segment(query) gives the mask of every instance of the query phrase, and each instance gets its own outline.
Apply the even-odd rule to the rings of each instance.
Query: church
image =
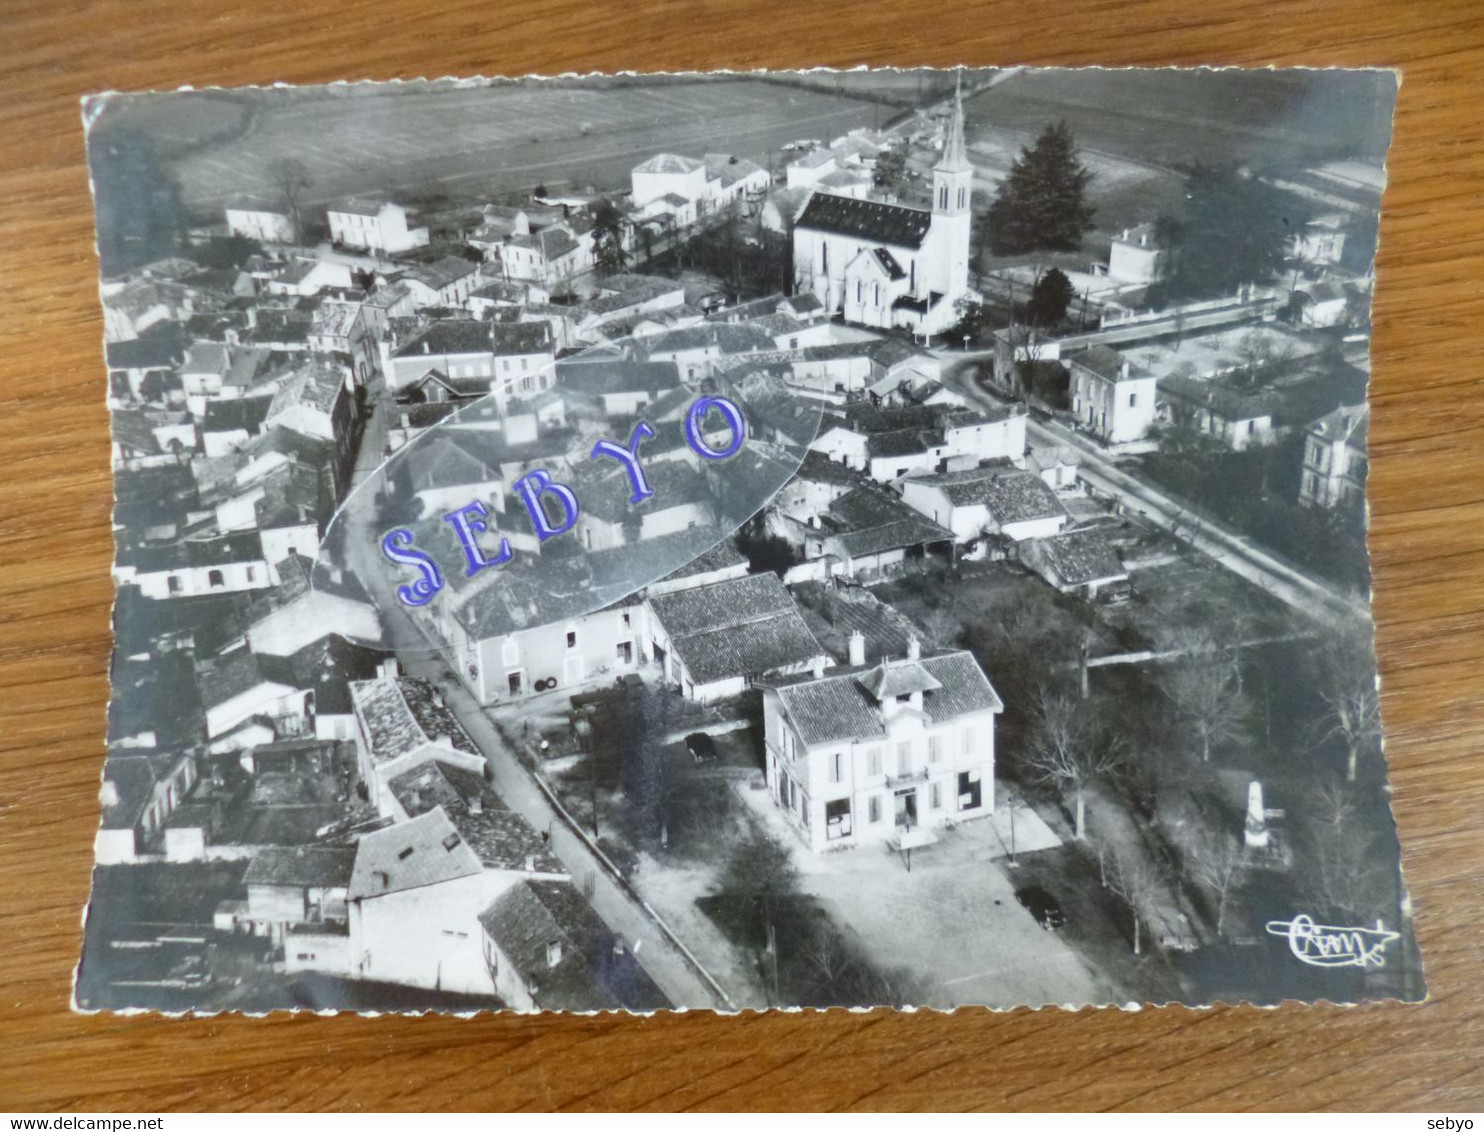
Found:
[[[972,220],[971,202],[973,167],[966,157],[961,92],[956,95],[941,157],[933,169],[933,201],[931,209],[853,198],[816,190],[798,215],[793,234],[795,292],[815,294],[832,314],[840,314],[847,322],[885,329],[902,326],[923,337],[941,332],[958,320],[957,300],[976,296],[969,289],[968,268]]]

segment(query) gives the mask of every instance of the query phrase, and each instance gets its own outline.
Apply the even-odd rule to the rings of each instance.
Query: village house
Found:
[[[350,288],[353,283],[352,271],[349,265],[338,261],[313,257],[291,259],[275,273],[265,280],[264,289],[268,295],[312,296],[331,288]]]
[[[1299,231],[1289,237],[1288,250],[1290,257],[1306,265],[1336,266],[1341,262],[1346,240],[1346,220],[1342,214],[1326,214],[1309,219]]]
[[[550,329],[544,322],[485,322],[465,320],[436,321],[419,334],[395,350],[384,350],[383,370],[394,393],[408,387],[435,369],[453,379],[479,379],[503,409],[508,399],[544,391],[552,387],[555,350]]]
[[[575,276],[594,269],[596,251],[591,223],[574,218],[525,234],[513,234],[493,246],[492,262],[505,282],[533,282],[549,292],[569,283]]]
[[[151,377],[156,384],[172,373],[184,358],[185,344],[175,323],[163,324],[140,337],[119,342],[108,342],[105,347],[106,363],[109,371],[111,395],[121,396],[121,384],[131,398],[140,401],[158,400],[164,389],[155,390],[145,383]]]
[[[362,781],[366,783],[380,812],[391,813],[395,804],[388,783],[401,773],[433,758],[482,775],[486,760],[459,721],[445,705],[441,692],[426,682],[396,673],[396,662],[390,660],[376,679],[351,682],[350,689],[357,726],[358,756]]]
[[[597,354],[592,354],[555,362],[556,383],[564,393],[590,400],[602,416],[614,418],[637,417],[649,405],[657,401],[664,393],[680,387],[679,370],[674,362],[639,361]]]
[[[705,703],[742,694],[752,682],[764,676],[791,673],[830,663],[827,653],[813,636],[789,593],[775,573],[766,572],[649,597],[651,652],[667,680],[686,698]]]
[[[326,299],[313,313],[307,336],[308,348],[317,353],[332,355],[349,365],[354,385],[363,385],[377,372],[379,361],[379,341],[386,322],[377,309],[364,302]]]
[[[1367,445],[1369,405],[1363,404],[1341,406],[1316,421],[1305,430],[1299,500],[1303,504],[1327,508],[1351,507],[1363,508],[1367,467]]]
[[[846,405],[843,416],[830,416],[822,421],[811,449],[866,475],[877,483],[890,483],[908,475],[972,468],[987,460],[1024,460],[1026,420],[1024,406],[1014,405],[995,410],[973,410],[950,404],[883,409],[862,401]]]
[[[956,303],[969,296],[968,265],[972,216],[971,199],[974,168],[965,154],[962,100],[957,99],[941,157],[932,172],[933,205],[929,210],[815,190],[793,225],[794,289],[813,292],[830,312],[840,312],[846,320],[883,329],[902,327],[924,337],[941,332],[958,318]]]
[[[806,559],[832,559],[831,571],[867,584],[883,581],[924,560],[930,549],[938,544],[951,550],[954,543],[954,532],[924,516],[890,491],[872,483],[852,490],[838,497],[805,533],[804,552]]]
[[[1311,282],[1300,282],[1291,293],[1290,302],[1297,315],[1299,324],[1306,327],[1321,328],[1330,328],[1342,325],[1348,317],[1350,308],[1350,296],[1344,285],[1338,281],[1327,277]]]
[[[261,540],[256,530],[203,538],[191,538],[160,546],[121,546],[117,552],[113,572],[116,584],[134,583],[148,597],[159,599],[196,596],[201,594],[261,589],[276,584],[276,574],[264,557]]]
[[[221,656],[197,661],[197,685],[205,715],[207,736],[215,750],[237,750],[276,738],[312,736],[311,717],[314,709],[312,690],[299,684],[289,658],[266,657],[242,648]],[[259,726],[237,732],[245,723]],[[265,730],[267,740],[257,738]]]
[[[1156,377],[1142,366],[1129,360],[1107,345],[1097,345],[1064,360],[1070,372],[1070,390],[1073,412],[1078,422],[1106,443],[1121,444],[1142,440],[1156,418]]]
[[[392,201],[370,198],[353,198],[330,205],[326,215],[332,243],[388,255],[404,252],[428,243],[429,233],[426,227],[409,228],[406,210]]]
[[[682,379],[693,384],[713,375],[721,367],[745,355],[761,353],[777,349],[772,336],[761,329],[746,324],[704,323],[643,339],[640,349],[649,362],[670,362],[675,364]]]
[[[240,194],[229,198],[225,206],[225,221],[229,234],[267,244],[293,244],[298,240],[293,220],[287,209],[279,205]]]
[[[614,934],[570,882],[526,878],[502,893],[480,914],[485,961],[497,995],[511,1010],[562,1010],[580,1012],[627,1009],[641,1013],[670,1005],[621,938]]]
[[[409,265],[394,275],[387,278],[387,282],[399,282],[408,288],[414,308],[421,309],[434,307],[451,308],[463,306],[482,281],[479,265],[460,256],[445,255],[430,263]]]
[[[382,628],[374,607],[355,575],[323,566],[311,583],[313,561],[294,553],[278,563],[279,584],[261,594],[248,608],[244,615],[247,644],[256,654],[285,657],[293,655],[332,631],[360,644],[375,646],[382,643]]]
[[[198,777],[197,761],[186,754],[131,754],[111,753],[105,761],[100,798],[102,810],[99,829],[95,835],[95,861],[98,866],[134,863],[143,855],[156,851],[151,847],[169,816],[190,791]]]
[[[1035,471],[999,466],[907,477],[898,483],[904,501],[924,516],[951,529],[957,542],[964,545],[988,535],[999,535],[1016,543],[1061,532],[1068,521],[1068,512],[1055,493]]]
[[[1147,285],[1159,279],[1164,272],[1167,255],[1157,241],[1153,225],[1146,223],[1131,229],[1126,228],[1112,240],[1107,270],[1108,278],[1119,283],[1134,285]]]
[[[255,853],[242,879],[246,889],[246,907],[232,910],[233,927],[270,940],[284,951],[286,969],[342,970],[348,967],[349,945],[348,891],[356,855],[354,846],[264,846]]]
[[[932,832],[949,824],[990,815],[994,810],[995,718],[1004,705],[970,652],[957,651],[922,654],[914,638],[905,657],[866,664],[863,638],[852,637],[850,664],[763,683],[766,776],[769,792],[801,839],[816,852],[868,844],[894,844],[903,848],[925,845],[936,839]]]
[[[703,473],[689,461],[667,460],[647,465],[645,475],[653,494],[637,505],[630,502],[631,485],[627,471],[612,460],[596,466],[584,465],[573,477],[574,487],[582,501],[582,512],[575,531],[582,546],[588,551],[601,551],[716,524],[715,503],[709,483]]]
[[[1061,593],[1077,595],[1090,600],[1114,600],[1127,597],[1129,592],[1129,574],[1103,532],[1095,529],[1082,529],[1028,540],[1019,547],[1021,561]]]

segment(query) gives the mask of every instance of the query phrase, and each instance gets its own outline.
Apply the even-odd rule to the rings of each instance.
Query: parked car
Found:
[[[697,763],[703,763],[715,761],[717,757],[717,751],[715,743],[711,736],[703,732],[695,732],[686,736],[684,741],[687,749]]]
[[[1049,931],[1057,931],[1065,925],[1065,917],[1058,900],[1042,887],[1032,885],[1015,891],[1018,902],[1030,912],[1042,928]]]

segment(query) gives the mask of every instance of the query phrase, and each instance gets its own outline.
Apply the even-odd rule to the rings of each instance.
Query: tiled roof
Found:
[[[441,257],[432,263],[416,265],[406,268],[405,277],[418,281],[436,292],[478,271],[478,265],[462,257],[449,255]]]
[[[879,703],[902,695],[939,690],[942,686],[919,661],[909,659],[898,661],[881,663],[861,677],[862,685]]]
[[[1102,532],[1090,529],[1067,532],[1035,540],[1035,553],[1041,554],[1066,585],[1081,585],[1095,581],[1127,576],[1127,571],[1123,566]]]
[[[681,386],[677,365],[674,361],[647,362],[599,356],[585,357],[557,361],[555,368],[557,381],[560,386],[595,396],[625,392],[646,392],[651,394]]]
[[[256,853],[244,874],[243,883],[247,885],[263,885],[305,888],[341,888],[349,885],[357,852],[355,848],[300,845],[291,847],[264,847]]]
[[[1108,346],[1099,344],[1068,358],[1070,362],[1115,383],[1126,380],[1146,379],[1153,376],[1149,370]]]
[[[111,794],[108,804],[104,806],[100,825],[105,829],[133,829],[138,822],[151,796],[156,783],[156,776],[148,756],[111,754],[105,760],[104,779]]]
[[[433,699],[436,690],[424,681],[407,676],[351,682],[350,690],[354,708],[370,739],[372,760],[378,763],[389,762],[441,736],[446,737],[453,747],[471,754],[479,754],[478,748],[454,715]]]
[[[615,948],[615,936],[573,885],[567,882],[527,880],[502,893],[478,916],[482,926],[542,1009],[581,1011],[616,1009],[651,1010],[670,1005],[628,949],[621,954]]]
[[[1343,440],[1350,446],[1364,452],[1366,445],[1370,408],[1365,404],[1355,405],[1343,405],[1316,421],[1309,429],[1312,433],[1327,441]]]
[[[239,695],[263,684],[275,684],[287,687],[295,687],[288,664],[280,659],[255,654],[245,649],[239,649],[198,669],[197,682],[203,706],[209,709],[226,703]]]
[[[370,216],[377,216],[390,203],[384,199],[373,197],[354,197],[335,202],[327,207],[327,212],[343,214]]]
[[[188,539],[164,546],[121,549],[116,557],[119,565],[133,565],[141,574],[203,566],[211,566],[236,563],[254,563],[262,560],[261,539],[256,531],[244,531],[207,539]]]
[[[874,485],[865,485],[833,501],[823,519],[826,528],[832,530],[835,539],[846,553],[853,557],[952,539],[954,534],[946,528],[925,518],[893,494]]]
[[[791,665],[804,663],[824,653],[777,575],[768,571],[650,598],[651,609],[670,635],[672,650],[680,657],[694,682],[703,684],[739,676],[753,676]]]
[[[911,477],[912,481],[940,488],[954,507],[983,505],[998,523],[1005,524],[1066,515],[1066,509],[1051,488],[1035,472],[1010,468],[984,468],[922,476]]]
[[[694,158],[668,153],[660,153],[634,167],[633,174],[681,174],[693,172],[703,166],[702,162]]]
[[[220,433],[242,431],[257,435],[269,413],[271,399],[266,397],[249,397],[228,400],[212,400],[207,403],[201,426],[204,433]]]
[[[543,321],[524,323],[462,319],[434,322],[421,334],[396,350],[394,357],[485,354],[506,355],[549,353],[552,349],[550,325]]]
[[[162,323],[157,326],[169,328],[162,331],[154,327],[138,339],[108,343],[105,348],[107,365],[114,369],[150,369],[169,368],[179,363],[183,357],[184,347],[180,339],[177,326],[173,323]]]
[[[417,817],[365,835],[358,843],[348,894],[351,899],[373,898],[477,875],[483,867],[476,853],[466,842],[442,809],[437,808]]]
[[[507,870],[526,870],[528,863],[533,871],[551,874],[565,874],[567,870],[533,826],[523,816],[511,810],[481,776],[433,759],[394,777],[387,786],[410,818],[440,807],[486,867]]]
[[[900,248],[919,249],[931,225],[931,213],[925,210],[866,199],[860,199],[815,192],[796,221],[797,228],[821,231]]]
[[[898,280],[905,277],[907,273],[903,269],[895,257],[884,248],[873,248],[871,253],[891,280]]]
[[[831,669],[822,678],[804,675],[769,681],[806,746],[874,737],[886,734],[879,703],[866,684],[872,673],[880,670],[881,664],[861,667]],[[908,664],[922,671],[938,685],[923,692],[924,711],[934,726],[968,714],[1002,710],[1003,704],[971,653],[954,651],[910,661],[885,662],[887,666]]]
[[[644,342],[644,350],[651,357],[657,354],[715,347],[721,354],[747,353],[775,349],[774,339],[766,332],[751,326],[726,323],[705,323],[700,325],[668,331]]]
[[[336,368],[318,359],[313,359],[299,366],[273,397],[267,414],[270,419],[301,405],[329,415],[344,392],[343,376]]]

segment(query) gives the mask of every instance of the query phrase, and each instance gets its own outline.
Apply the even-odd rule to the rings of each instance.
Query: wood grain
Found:
[[[0,169],[0,783],[0,1108],[71,1112],[230,1108],[573,1108],[1404,1108],[1455,1111],[1484,1108],[1484,957],[1479,946],[1484,780],[1484,457],[1483,336],[1484,184],[1484,23],[1477,3],[1063,0],[1054,4],[712,2],[584,4],[563,0],[432,4],[335,1],[11,3],[0,20],[4,161]],[[1383,228],[1376,310],[1372,492],[1376,601],[1395,799],[1433,999],[1423,1007],[1311,1008],[924,1014],[602,1017],[162,1019],[72,1015],[67,1004],[91,862],[109,646],[110,481],[96,272],[77,97],[96,90],[538,71],[953,63],[1397,65],[1404,70]]]

